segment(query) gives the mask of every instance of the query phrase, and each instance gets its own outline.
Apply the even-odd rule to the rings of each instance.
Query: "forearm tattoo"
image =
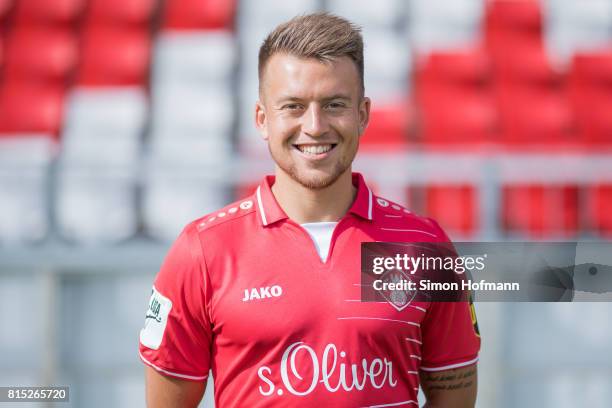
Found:
[[[446,390],[457,390],[471,387],[474,383],[475,379],[476,369],[473,368],[466,371],[462,371],[458,373],[453,372],[437,373],[431,373],[427,372],[423,374],[422,381],[423,388],[429,391]]]

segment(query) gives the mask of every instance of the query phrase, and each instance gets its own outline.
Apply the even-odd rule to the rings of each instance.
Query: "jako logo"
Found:
[[[269,286],[257,288],[245,289],[244,293],[243,302],[249,301],[257,299],[262,299],[276,297],[280,297],[282,294],[282,289],[279,285],[275,285],[270,287]]]

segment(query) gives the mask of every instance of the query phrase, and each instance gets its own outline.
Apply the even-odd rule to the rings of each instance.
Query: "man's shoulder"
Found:
[[[422,233],[432,238],[443,240],[448,239],[445,233],[441,228],[436,221],[431,218],[414,213],[404,206],[385,198],[375,195],[374,194],[372,208],[372,217],[374,224],[384,231],[395,232],[417,232]]]
[[[248,196],[248,197],[235,201],[225,206],[218,210],[209,213],[190,222],[185,228],[185,230],[200,233],[217,233],[226,228],[235,228],[241,223],[246,221],[249,215],[254,215],[256,202],[254,196]]]

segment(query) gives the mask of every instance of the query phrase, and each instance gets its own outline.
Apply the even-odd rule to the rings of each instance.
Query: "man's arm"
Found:
[[[442,371],[432,372],[420,371],[420,380],[427,402],[423,408],[472,408],[475,406],[477,391],[477,367],[475,364],[467,367]]]
[[[194,408],[198,406],[203,396],[206,386],[206,380],[198,382],[177,379],[167,376],[161,374],[152,368],[147,366],[145,369],[145,379],[147,408]]]

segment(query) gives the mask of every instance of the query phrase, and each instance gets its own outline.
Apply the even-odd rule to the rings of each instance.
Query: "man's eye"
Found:
[[[302,107],[298,104],[288,104],[283,106],[283,109],[288,110],[297,110],[301,108]]]
[[[331,109],[335,109],[344,108],[345,106],[345,104],[340,102],[332,102],[328,104],[327,107]]]

